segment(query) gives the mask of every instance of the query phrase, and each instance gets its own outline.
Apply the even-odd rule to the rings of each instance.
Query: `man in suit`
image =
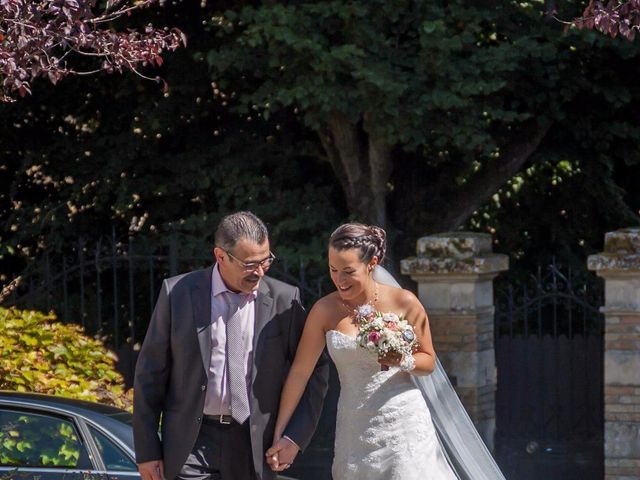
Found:
[[[143,480],[183,479],[214,480],[271,480],[276,476],[266,464],[264,451],[272,444],[281,390],[294,357],[306,316],[300,303],[298,289],[264,275],[276,257],[271,253],[267,230],[263,222],[250,212],[238,212],[224,218],[216,229],[214,255],[217,262],[211,267],[170,278],[164,281],[138,358],[135,375],[133,424],[136,459]],[[328,365],[325,355],[319,361],[307,389],[280,443],[280,464],[290,464],[299,450],[307,446],[317,425],[327,387]]]

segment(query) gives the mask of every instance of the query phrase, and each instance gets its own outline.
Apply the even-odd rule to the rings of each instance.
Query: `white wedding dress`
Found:
[[[458,478],[449,465],[437,437],[428,406],[421,392],[408,374],[394,367],[382,372],[375,356],[358,346],[354,338],[333,329],[326,333],[327,347],[339,374],[341,388],[337,412],[334,461],[332,468],[333,480],[453,480]]]

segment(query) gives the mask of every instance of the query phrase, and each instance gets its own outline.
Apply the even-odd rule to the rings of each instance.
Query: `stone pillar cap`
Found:
[[[604,252],[609,253],[627,254],[632,253],[640,253],[640,227],[628,228],[618,230],[613,232],[609,232],[605,234],[605,241]]]
[[[490,253],[492,250],[492,240],[491,235],[483,233],[469,232],[451,232],[449,233],[440,233],[423,237],[417,240],[417,255],[422,256],[440,258],[452,258],[463,259],[470,258],[485,253]]]
[[[489,234],[473,232],[446,232],[422,237],[417,242],[417,256],[401,260],[401,272],[406,275],[470,274],[481,274],[496,273],[508,269],[508,259],[506,255],[492,253],[492,238]]]
[[[593,271],[610,270],[628,271],[631,270],[640,270],[640,227],[622,229],[612,232],[605,233],[605,240],[604,251],[598,254],[589,256],[588,261],[588,268]]]

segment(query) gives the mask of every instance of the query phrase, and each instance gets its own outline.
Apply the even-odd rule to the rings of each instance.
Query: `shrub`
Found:
[[[122,376],[115,369],[115,355],[107,349],[102,342],[85,335],[83,329],[79,325],[59,323],[54,313],[45,314],[37,311],[19,310],[14,308],[6,309],[0,307],[0,389],[50,394],[107,404],[131,410],[131,396],[124,391]]]

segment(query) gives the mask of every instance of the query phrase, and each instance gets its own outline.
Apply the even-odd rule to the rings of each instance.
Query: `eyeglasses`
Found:
[[[256,270],[260,267],[265,271],[268,270],[275,260],[276,259],[275,255],[271,252],[269,252],[269,257],[263,260],[254,262],[245,262],[239,259],[232,254],[228,251],[224,250],[231,258],[238,262],[243,269],[247,272],[252,272]]]

